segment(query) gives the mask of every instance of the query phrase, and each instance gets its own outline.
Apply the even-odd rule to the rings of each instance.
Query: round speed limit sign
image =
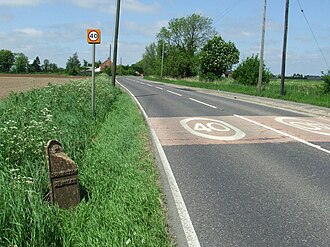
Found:
[[[101,33],[100,29],[88,29],[87,32],[87,42],[90,44],[100,44],[101,42]]]

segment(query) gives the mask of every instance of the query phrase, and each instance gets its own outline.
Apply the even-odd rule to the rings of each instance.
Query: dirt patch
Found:
[[[8,75],[2,74],[0,77],[0,100],[6,97],[12,92],[16,92],[16,93],[29,91],[35,88],[40,88],[45,86],[49,84],[63,84],[71,82],[78,79],[86,78],[88,77],[73,77],[57,75]]]

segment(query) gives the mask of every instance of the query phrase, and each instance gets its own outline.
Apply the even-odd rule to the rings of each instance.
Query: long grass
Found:
[[[325,94],[323,88],[323,81],[315,80],[297,80],[289,79],[285,80],[285,95],[283,96],[280,95],[280,80],[272,80],[269,84],[265,85],[263,90],[260,94],[255,86],[243,85],[235,82],[232,78],[225,78],[221,80],[212,82],[199,81],[197,78],[193,79],[162,79],[163,83],[169,83],[179,85],[201,88],[216,90],[225,91],[244,94],[285,100],[321,106],[326,107],[330,107],[330,94]],[[160,79],[155,77],[148,77],[145,79],[156,81],[160,81]]]
[[[81,81],[60,86],[50,85],[43,89],[39,89],[23,94],[13,94],[0,103],[0,246],[124,246],[128,243],[132,246],[170,246],[164,215],[161,205],[162,197],[157,185],[157,176],[153,158],[148,149],[147,129],[135,106],[125,94],[110,86],[109,76],[100,76],[96,82],[96,117],[91,114],[90,104],[91,86],[89,81]],[[48,179],[45,155],[45,144],[50,139],[57,139],[63,144],[65,152],[78,164],[79,180],[86,193],[84,199],[76,208],[66,211],[45,201],[45,195],[48,190]]]

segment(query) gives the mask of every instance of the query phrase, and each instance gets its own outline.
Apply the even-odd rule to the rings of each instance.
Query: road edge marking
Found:
[[[196,233],[192,223],[187,209],[180,191],[167,158],[158,138],[154,129],[151,124],[150,120],[139,101],[136,98],[129,90],[118,81],[116,80],[117,83],[128,92],[137,104],[141,111],[147,123],[149,128],[155,145],[157,149],[158,153],[163,165],[167,178],[176,206],[185,235],[188,246],[195,247],[201,247]]]
[[[326,153],[330,154],[330,150],[323,148],[320,146],[307,141],[300,138],[294,136],[281,131],[273,128],[261,123],[255,121],[245,117],[235,114],[234,115],[234,116],[249,122],[254,124],[265,128],[272,131],[290,138],[296,141],[304,144],[317,149]]]

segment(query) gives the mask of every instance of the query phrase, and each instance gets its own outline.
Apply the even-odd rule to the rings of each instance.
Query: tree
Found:
[[[176,60],[176,63],[166,63],[166,66],[171,66],[165,69],[165,71],[177,71],[179,77],[189,77],[197,74],[199,65],[198,62],[197,53],[211,37],[213,37],[216,33],[212,25],[212,19],[196,14],[191,15],[186,17],[176,18],[170,20],[168,26],[161,29],[157,36],[158,40],[158,50],[162,49],[163,42],[166,43],[167,50],[166,59],[171,61]]]
[[[157,61],[157,47],[155,43],[153,43],[151,44],[144,49],[146,49],[144,54],[143,55],[142,64],[143,70],[146,75],[153,75],[157,74],[157,65],[156,67]]]
[[[5,50],[3,49],[1,50],[0,51],[0,72],[9,72],[11,67],[12,67],[15,61],[15,57],[13,53],[9,50]]]
[[[75,52],[72,57],[69,58],[66,65],[66,72],[70,75],[78,75],[80,71],[81,64],[79,60],[77,52]]]
[[[247,85],[257,85],[258,81],[259,73],[259,68],[260,60],[257,55],[251,55],[253,56],[249,57],[242,62],[233,73],[232,76],[236,81],[242,84]],[[264,67],[266,66],[264,64],[263,66],[263,73],[262,78],[263,82],[268,83],[269,83],[270,79],[272,75],[270,71]]]
[[[42,66],[42,70],[45,72],[48,72],[50,69],[50,61],[47,59],[45,59]]]
[[[49,66],[49,71],[54,72],[60,71],[59,70],[59,69],[57,65],[58,64],[52,63],[50,63]],[[61,68],[61,70],[65,71],[64,70],[64,69]]]
[[[41,71],[40,60],[38,56],[34,59],[34,60],[32,64],[33,65],[31,65],[29,70],[32,72],[39,72]]]
[[[11,69],[12,72],[17,73],[24,73],[28,72],[29,63],[28,59],[27,55],[26,57],[23,53],[16,53],[15,56],[15,61]]]
[[[216,35],[213,39],[209,40],[206,44],[202,49],[200,54],[201,70],[201,77],[209,80],[213,80],[221,77],[227,70],[231,69],[233,65],[239,62],[239,51],[236,47],[234,43],[230,41],[226,43],[221,37]]]

